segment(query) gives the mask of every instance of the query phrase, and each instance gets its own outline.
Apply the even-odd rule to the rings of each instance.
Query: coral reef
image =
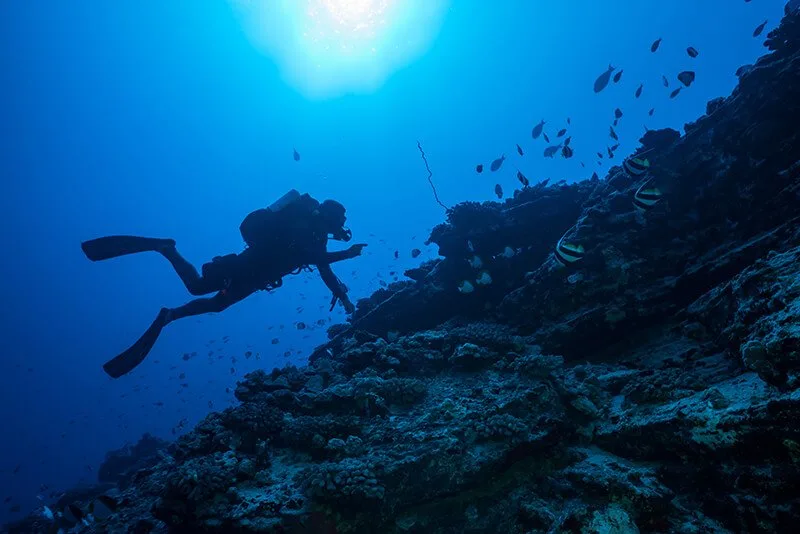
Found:
[[[641,141],[664,199],[644,215],[637,215],[631,200],[640,183],[615,167],[605,180],[529,187],[502,203],[459,204],[430,236],[443,258],[409,273],[413,281],[395,284],[361,303],[352,323],[329,330],[330,342],[316,351],[307,367],[250,373],[237,387],[238,406],[211,415],[169,449],[169,454],[131,477],[121,490],[123,505],[106,521],[84,527],[83,532],[301,533],[692,532],[790,532],[800,521],[800,132],[800,15],[794,13],[768,37],[771,52],[743,73],[732,96],[710,102],[707,115],[686,126],[684,137],[672,130],[650,131]],[[556,268],[552,246],[569,229],[587,253],[576,268]],[[469,255],[479,254],[495,282],[468,295],[455,288],[470,270]],[[520,252],[511,256],[501,254],[507,245]]]

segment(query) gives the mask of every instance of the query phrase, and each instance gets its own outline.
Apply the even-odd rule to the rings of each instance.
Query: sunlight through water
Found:
[[[310,98],[328,98],[350,93],[369,93],[380,87],[392,73],[408,64],[426,52],[435,38],[450,0],[231,0],[239,13],[248,37],[278,65],[284,78],[302,94]]]

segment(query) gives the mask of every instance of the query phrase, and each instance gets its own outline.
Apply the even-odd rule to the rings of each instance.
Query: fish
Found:
[[[411,256],[412,258],[416,258],[420,256],[421,252],[420,249],[414,248],[411,252]]]
[[[465,280],[459,284],[458,288],[457,288],[460,293],[467,294],[471,293],[474,291],[474,287],[469,281]]]
[[[477,164],[476,167],[476,172],[479,174],[483,172],[483,165],[481,164]]]
[[[474,256],[468,260],[470,265],[473,269],[480,269],[483,265],[482,259],[478,256],[476,255]]]
[[[299,162],[300,160],[300,155],[297,150],[293,148],[293,157],[294,161]]]
[[[654,41],[651,45],[650,49],[652,53],[655,53],[658,49],[661,43],[662,39],[663,38],[658,38],[658,39]]]
[[[604,157],[602,153],[601,152],[597,152],[597,156],[601,159]]]
[[[616,144],[609,147],[612,152],[614,152],[619,148],[619,144]]]
[[[636,192],[634,196],[633,203],[635,208],[640,211],[643,212],[650,210],[660,201],[663,195],[660,189],[651,185],[649,181],[642,185]]]
[[[395,259],[399,259],[399,250],[396,250],[394,253],[394,257]]]
[[[271,340],[271,344],[276,345],[280,343],[279,338],[274,338]]]
[[[758,26],[757,26],[753,32],[753,37],[757,37],[760,36],[764,29],[768,21],[769,20],[765,20],[765,21]]]
[[[301,321],[302,322],[298,322],[296,325],[297,330],[302,330],[306,329],[307,325],[303,322]]]
[[[569,146],[568,145],[564,145],[562,149],[562,156],[567,159],[571,158],[574,154],[573,149]]]
[[[677,78],[684,86],[688,87],[694,82],[695,78],[695,71],[683,71],[678,74]]]
[[[550,143],[550,139],[548,135],[545,133],[542,134],[542,135],[545,142]]]
[[[616,119],[619,119],[623,117],[623,113],[621,109],[620,108],[616,108],[614,112],[614,115]]]
[[[571,125],[571,118],[569,117],[567,117],[566,121],[568,125]]]
[[[495,159],[491,164],[490,169],[493,173],[494,172],[500,169],[502,165],[506,158],[505,155],[500,156],[502,157]]]
[[[598,77],[594,83],[594,92],[598,93],[607,87],[612,73],[615,69],[610,63],[608,69]]]
[[[585,252],[584,247],[579,244],[569,243],[564,240],[565,236],[562,236],[555,247],[554,254],[558,263],[564,267],[571,265],[583,259]]]
[[[643,89],[643,84],[640,84],[640,85],[635,92],[635,98],[637,98],[637,99],[641,96]]]
[[[623,170],[629,175],[633,177],[638,177],[647,173],[650,167],[650,163],[648,159],[644,158],[630,157],[623,162]]]
[[[566,134],[567,130],[568,129],[563,129],[559,130],[556,137],[558,138],[562,137]]]
[[[674,90],[670,93],[670,98],[672,99],[676,97],[681,91],[682,87],[679,86],[679,87]]]
[[[614,126],[610,127],[609,136],[615,140],[617,140],[619,139],[613,127]]]
[[[687,48],[687,54],[692,58],[696,58],[699,54],[698,50],[691,46]]]
[[[524,156],[524,154],[523,150],[518,143],[516,146],[517,151],[520,156]]]
[[[619,70],[615,75],[614,74],[613,81],[615,84],[619,82],[622,76],[623,72],[623,70]]]
[[[649,116],[653,116],[655,109],[653,108],[651,108],[648,113]]]
[[[564,140],[564,144],[565,146],[569,146],[571,141],[571,137],[572,136],[568,137]]]
[[[614,157],[614,154],[612,150],[608,147],[607,148],[608,158],[611,159],[615,158]]]
[[[662,75],[662,82],[664,86],[665,87],[669,87],[669,82],[666,76]]]
[[[543,128],[545,124],[545,120],[541,120],[541,122],[535,126],[532,130],[531,135],[533,139],[537,139],[543,132]]]
[[[555,154],[561,147],[560,143],[559,145],[555,145],[549,146],[545,149],[543,153],[544,157],[548,158],[552,158]]]
[[[519,181],[523,186],[524,187],[528,187],[529,185],[529,181],[519,170],[517,173],[517,178]]]
[[[502,256],[506,258],[511,258],[516,255],[516,250],[510,247],[511,246],[506,246],[503,251]]]
[[[492,278],[489,272],[484,270],[479,273],[478,279],[477,277],[476,282],[479,285],[488,285],[492,283]]]
[[[500,184],[496,184],[494,189],[495,195],[496,195],[498,199],[502,199],[503,195],[503,190],[501,185]]]

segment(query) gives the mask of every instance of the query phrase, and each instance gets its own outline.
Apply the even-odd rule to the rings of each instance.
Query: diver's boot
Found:
[[[159,336],[163,328],[173,320],[173,314],[171,309],[166,308],[162,308],[154,321],[142,336],[128,349],[113,359],[105,363],[103,367],[106,373],[113,378],[118,378],[130,372],[142,362],[147,356],[153,347]]]
[[[171,239],[153,238],[134,236],[107,236],[83,242],[81,247],[88,259],[95,261],[99,261],[126,255],[151,251],[159,251],[175,247],[175,241]]]

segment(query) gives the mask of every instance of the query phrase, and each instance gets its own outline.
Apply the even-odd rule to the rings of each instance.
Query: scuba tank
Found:
[[[267,207],[257,210],[247,215],[240,225],[240,232],[247,246],[272,247],[280,238],[282,221],[295,217],[290,212],[298,213],[304,211],[313,212],[319,204],[307,194],[300,194],[296,189],[292,189]]]
[[[273,212],[277,212],[299,199],[301,195],[297,190],[292,189],[266,208],[266,209]]]

